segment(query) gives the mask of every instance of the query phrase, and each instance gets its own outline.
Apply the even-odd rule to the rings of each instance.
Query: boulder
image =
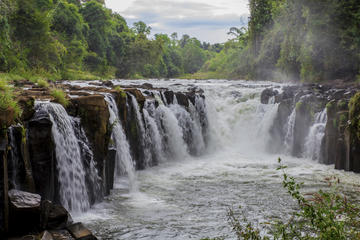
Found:
[[[60,205],[51,203],[50,201],[46,200],[44,200],[41,205],[41,225],[42,229],[53,230],[57,230],[65,228],[71,221],[71,217],[66,209]]]
[[[97,240],[97,239],[91,232],[91,231],[86,228],[82,223],[75,223],[75,224],[68,226],[67,229],[73,237],[74,239],[79,240]]]
[[[268,88],[264,90],[261,94],[261,103],[264,104],[268,104],[270,99],[271,98],[276,96],[280,93],[278,91],[271,88]]]
[[[10,190],[8,194],[9,198],[10,209],[9,214],[9,232],[17,236],[20,236],[32,232],[37,232],[40,228],[41,201],[41,196],[38,194],[34,194],[17,190]]]
[[[61,230],[54,230],[50,231],[51,234],[53,238],[53,240],[74,240],[74,239],[70,233],[69,232],[69,231],[63,229]]]

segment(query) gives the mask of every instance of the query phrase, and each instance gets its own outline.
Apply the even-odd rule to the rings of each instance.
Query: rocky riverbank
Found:
[[[60,82],[49,88],[41,88],[29,82],[18,82],[17,99],[22,110],[21,118],[14,121],[12,109],[0,112],[0,124],[2,128],[0,139],[0,157],[1,161],[0,172],[0,236],[18,237],[29,234],[45,239],[96,239],[81,223],[73,223],[69,211],[80,210],[100,201],[109,194],[117,175],[119,152],[113,134],[116,122],[109,122],[114,106],[109,105],[111,99],[115,101],[120,123],[126,136],[130,155],[134,163],[134,169],[139,170],[158,164],[161,160],[161,153],[151,141],[144,141],[144,134],[158,134],[151,121],[155,121],[154,111],[164,104],[173,104],[180,107],[179,114],[187,115],[188,122],[184,121],[184,127],[188,128],[184,137],[192,154],[198,154],[198,149],[190,148],[193,144],[195,128],[202,132],[206,131],[206,116],[199,104],[204,98],[201,91],[192,88],[187,92],[174,92],[167,89],[154,88],[149,83],[138,86],[115,86],[110,81],[98,83],[88,82],[85,87]],[[51,87],[63,90],[69,103],[65,106],[50,103],[58,101],[51,93]],[[73,134],[72,139],[66,146],[80,145],[73,149],[66,149],[72,154],[59,152],[59,147],[69,141],[68,137],[57,136],[56,134]],[[85,196],[86,204],[74,205],[74,200],[79,194]],[[81,193],[72,190],[68,185],[75,182],[84,188]],[[171,139],[164,137],[164,145],[171,144]],[[64,163],[69,164],[69,171],[63,171]],[[190,117],[190,113],[198,118],[195,123]],[[71,160],[78,157],[78,162]],[[69,172],[71,176],[63,176]],[[121,174],[131,174],[125,171]],[[74,194],[74,198],[67,196]],[[199,126],[189,126],[191,124]]]
[[[277,115],[271,130],[271,134],[274,141],[268,146],[270,151],[275,152],[281,152],[285,148],[292,156],[301,157],[312,157],[313,159],[325,164],[335,164],[336,169],[349,171],[360,172],[360,144],[358,131],[359,115],[359,87],[355,85],[350,85],[346,86],[342,85],[336,86],[312,84],[298,86],[290,86],[283,88],[281,92],[276,89],[268,89],[264,90],[261,97],[261,101],[266,104],[270,102],[279,104]],[[307,153],[306,151],[315,146],[305,146],[308,145],[320,144],[319,153]],[[312,133],[314,138],[318,137],[319,143],[313,142],[309,138]]]

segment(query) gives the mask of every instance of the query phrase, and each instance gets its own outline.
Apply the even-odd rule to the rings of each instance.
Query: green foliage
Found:
[[[350,127],[352,131],[350,132],[358,139],[356,140],[360,140],[360,92],[358,92],[350,99],[349,106],[349,117],[350,123],[351,121]]]
[[[44,79],[40,79],[37,81],[37,85],[40,87],[44,88],[48,88],[49,87],[49,83],[45,80]]]
[[[21,113],[21,110],[16,101],[14,96],[12,87],[9,86],[5,80],[1,79],[0,80],[0,110],[1,110],[5,111],[9,109],[13,110],[15,114],[14,115],[15,118],[19,117]]]
[[[264,237],[260,233],[260,229],[256,227],[244,217],[241,221],[231,209],[228,214],[230,224],[233,230],[236,235],[237,239],[254,240],[281,239],[325,239],[329,240],[354,239],[359,239],[360,235],[360,220],[359,216],[360,210],[360,206],[351,203],[344,195],[340,193],[337,186],[341,181],[335,177],[326,179],[329,185],[333,187],[328,191],[320,190],[316,193],[304,195],[301,191],[302,184],[296,182],[295,178],[287,175],[285,171],[287,167],[281,164],[280,158],[278,170],[281,170],[283,174],[283,186],[291,197],[297,202],[299,210],[295,212],[288,222],[279,221],[273,224],[271,229]]]
[[[54,97],[54,101],[64,106],[65,108],[69,103],[69,102],[66,97],[66,94],[62,91],[64,90],[54,88],[54,89],[51,90],[51,96]]]

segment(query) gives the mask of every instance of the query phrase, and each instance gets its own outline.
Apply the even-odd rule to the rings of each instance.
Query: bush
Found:
[[[62,91],[64,90],[58,89],[53,89],[51,92],[51,96],[54,97],[54,101],[58,103],[59,103],[65,107],[69,104],[69,102],[66,98],[66,94]]]
[[[283,186],[292,197],[298,204],[299,211],[294,212],[290,220],[286,223],[279,221],[272,225],[271,231],[267,232],[266,236],[261,236],[260,229],[256,227],[244,217],[241,221],[237,218],[232,210],[229,210],[228,216],[229,222],[238,239],[253,240],[280,239],[322,239],[331,240],[360,239],[360,206],[353,204],[347,200],[347,198],[340,193],[336,185],[341,182],[336,178],[332,178],[326,179],[332,188],[332,191],[324,191],[320,190],[316,193],[312,194],[307,199],[300,191],[302,184],[297,183],[293,177],[289,177],[284,170],[286,167],[281,164],[281,159],[278,160],[280,165],[278,169],[283,171]]]
[[[16,101],[15,102],[15,97],[14,97],[12,88],[8,85],[6,81],[0,79],[0,110],[8,110],[10,107],[13,111],[14,109],[14,117],[16,118],[21,114],[21,110]]]
[[[44,79],[40,79],[37,81],[37,85],[42,88],[48,88],[49,87],[49,83],[45,80]]]

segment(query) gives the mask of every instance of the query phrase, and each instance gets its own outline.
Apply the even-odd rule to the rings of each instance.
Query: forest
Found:
[[[250,15],[248,27],[233,26],[229,31],[229,41],[224,43],[210,44],[186,35],[180,36],[176,33],[151,35],[151,28],[141,21],[129,26],[122,16],[106,8],[103,0],[0,0],[0,75],[11,80],[26,78],[35,82],[39,79],[53,80],[68,79],[141,78],[216,78],[312,82],[329,81],[339,79],[354,81],[358,79],[360,60],[360,2],[353,0],[345,1],[335,0],[307,1],[285,0],[249,0]]]
[[[139,78],[178,77],[187,73],[193,73],[199,70],[206,60],[210,59],[216,52],[221,50],[220,44],[210,45],[184,34],[179,40],[176,32],[169,36],[165,34],[157,34],[150,39],[151,28],[141,21],[134,23],[133,27],[128,26],[124,18],[118,14],[105,7],[104,1],[56,0],[1,0],[0,31],[0,71],[31,78],[36,82],[38,78],[47,78],[51,80],[62,79],[126,78]]]

